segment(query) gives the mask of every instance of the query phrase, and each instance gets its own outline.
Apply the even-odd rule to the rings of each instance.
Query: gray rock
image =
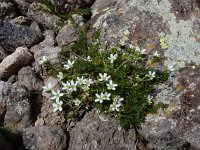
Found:
[[[45,36],[45,38],[39,45],[44,48],[45,47],[54,47],[55,45],[55,32],[52,30],[46,30],[43,35]]]
[[[57,127],[51,126],[37,126],[35,127],[31,127],[24,129],[23,134],[23,142],[25,146],[27,149],[36,150],[62,150],[66,149],[67,142],[67,138],[66,135],[63,130]]]
[[[54,47],[56,43],[55,42],[55,34],[53,30],[46,30],[43,35],[45,36],[45,39],[37,45],[35,45],[32,47],[31,47],[30,51],[34,54],[35,54],[40,50],[46,47]]]
[[[48,9],[45,5],[38,3],[32,3],[29,8],[28,11],[27,15],[32,18],[39,23],[45,27],[49,29],[58,30],[59,28],[60,23],[61,25],[60,18],[58,16],[54,15],[43,10],[40,9]]]
[[[0,3],[0,18],[4,20],[9,20],[15,17],[16,15],[16,10],[13,4],[10,0],[1,0]]]
[[[6,104],[8,100],[8,96],[11,91],[12,87],[12,85],[6,82],[2,81],[0,81],[0,123],[2,119],[3,121],[6,111]]]
[[[40,34],[42,34],[43,30],[42,31],[42,26],[38,23],[35,21],[33,21],[30,26],[29,28],[33,31],[38,32]]]
[[[11,20],[10,19],[10,23],[11,23],[18,26],[19,25],[24,25],[29,26],[31,22],[30,18],[23,16],[19,16],[15,18]]]
[[[42,80],[37,77],[37,76],[30,66],[26,66],[28,67],[23,67],[18,73],[18,84],[19,86],[23,86],[27,87],[28,91],[32,93],[36,93],[38,94],[42,92],[42,88],[43,84]]]
[[[200,80],[199,75],[200,61],[199,57],[200,49],[199,35],[200,31],[199,24],[200,22],[198,14],[200,10],[199,7],[199,3],[195,0],[176,1],[166,0],[159,1],[155,0],[132,0],[128,1],[118,0],[96,0],[94,5],[92,7],[92,16],[91,23],[94,28],[101,27],[101,41],[116,44],[122,39],[129,44],[130,43],[134,46],[138,46],[142,48],[146,48],[150,56],[154,50],[161,54],[161,67],[171,65],[176,67],[172,77],[168,81],[163,84],[158,86],[155,93],[155,98],[157,102],[162,102],[170,105],[165,111],[161,110],[156,114],[151,114],[147,115],[146,120],[142,127],[142,133],[148,141],[152,143],[156,150],[167,149],[170,144],[170,149],[177,149],[177,145],[182,148],[189,145],[192,147],[200,148],[200,105],[199,96],[200,92],[199,87]],[[165,37],[169,46],[167,48],[163,48],[160,44],[160,39]]]
[[[0,19],[0,46],[2,46],[6,51],[13,52],[17,47],[21,46],[30,47],[33,45],[38,43],[39,42],[43,39],[43,36],[36,33],[31,30],[27,27],[23,26],[16,26],[8,22],[5,22]]]
[[[77,41],[79,36],[77,31],[72,25],[69,21],[68,24],[67,24],[59,30],[58,34],[56,38],[56,40],[59,46],[65,45],[66,43],[66,45],[71,43]]]
[[[47,56],[46,57],[50,62],[52,64],[59,64],[61,60],[60,56],[61,48],[59,47],[46,47],[42,49],[35,53],[34,57],[36,62],[39,63],[40,60],[42,60],[43,56]]]
[[[34,2],[34,0],[13,0],[21,14],[26,15],[27,15],[27,12],[30,4]]]
[[[18,47],[15,52],[5,58],[0,64],[0,78],[7,79],[12,75],[18,72],[22,67],[27,65],[33,60],[33,56],[32,55],[27,48],[22,47]]]
[[[28,91],[24,88],[20,87],[17,85],[15,87],[14,85],[9,95],[9,96],[7,104],[7,109],[4,122],[6,126],[14,130],[18,131],[22,131],[22,129],[29,127],[31,124],[31,108],[30,104]]]
[[[7,55],[8,57],[8,54],[0,45],[0,63]]]
[[[99,150],[130,150],[135,148],[136,134],[134,129],[129,129],[131,130],[126,131],[122,129],[119,126],[115,118],[108,117],[107,115],[99,114],[94,111],[90,111],[92,112],[87,113],[81,121],[77,123],[77,124],[74,129],[70,132],[71,139],[70,140],[69,146],[69,150],[94,150],[92,149]]]

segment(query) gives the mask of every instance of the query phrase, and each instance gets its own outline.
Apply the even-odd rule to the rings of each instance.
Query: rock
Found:
[[[44,33],[45,38],[39,45],[44,48],[47,47],[54,47],[55,45],[55,40],[54,40],[55,38],[55,34],[53,30],[46,30]]]
[[[14,2],[21,14],[26,15],[27,15],[27,12],[30,4],[34,2],[34,0],[13,0]]]
[[[14,25],[26,25],[26,26],[30,25],[31,21],[30,18],[23,16],[19,16],[15,18],[11,20],[10,19],[10,23],[12,23]]]
[[[66,44],[66,45],[71,43],[77,41],[79,37],[77,30],[74,28],[70,22],[67,23],[69,24],[67,24],[59,30],[58,34],[56,38],[56,40],[59,46],[61,46],[65,44]]]
[[[40,80],[30,66],[26,66],[28,67],[23,67],[18,73],[18,84],[19,86],[23,86],[27,87],[28,91],[32,93],[36,93],[38,94],[42,92],[43,83],[41,79]]]
[[[39,61],[42,60],[43,56],[47,56],[46,57],[50,62],[52,64],[59,64],[61,60],[60,56],[61,48],[59,47],[46,47],[42,49],[35,53],[34,57],[36,62],[39,64]]]
[[[118,123],[117,123],[115,118],[108,117],[107,115],[99,114],[94,111],[90,111],[92,112],[87,113],[81,121],[77,123],[77,124],[74,129],[70,132],[71,139],[70,140],[69,146],[69,150],[89,150],[93,149],[106,150],[119,150],[124,149],[122,150],[134,149],[135,145],[136,138],[136,134],[134,129],[131,129],[127,131],[124,130],[119,127]]]
[[[31,124],[31,108],[30,104],[28,91],[24,88],[20,87],[16,85],[15,87],[14,85],[9,95],[7,105],[7,109],[4,122],[6,127],[10,128],[16,131],[22,131],[22,129],[29,127]]]
[[[52,126],[63,127],[66,120],[65,121],[65,117],[64,113],[55,112],[51,111],[53,110],[52,108],[52,104],[49,99],[48,101],[43,103],[42,105],[40,114],[39,114],[35,123],[35,126],[42,125],[48,125]]]
[[[8,57],[8,54],[0,45],[0,63],[7,55]]]
[[[36,33],[31,30],[27,27],[23,26],[16,26],[8,22],[5,22],[0,19],[0,46],[1,46],[6,50],[4,51],[13,52],[17,47],[21,46],[30,47],[35,44],[36,44],[42,40],[43,38],[43,36]]]
[[[23,142],[25,146],[27,149],[36,150],[65,150],[67,145],[67,139],[66,135],[63,130],[57,127],[51,126],[37,126],[35,127],[31,127],[24,129],[23,134]]]
[[[200,49],[200,45],[199,10],[199,2],[195,0],[178,1],[164,0],[160,1],[154,0],[133,0],[129,1],[117,0],[96,0],[92,8],[92,16],[91,23],[94,28],[101,27],[101,41],[105,43],[105,38],[110,43],[114,43],[114,45],[122,39],[127,43],[147,49],[150,56],[156,49],[161,55],[162,65],[168,66],[175,66],[175,70],[172,74],[173,76],[165,83],[157,87],[155,94],[155,98],[157,102],[162,102],[170,105],[166,111],[160,110],[158,114],[149,114],[146,118],[146,120],[142,127],[142,133],[149,142],[153,144],[154,148],[159,150],[166,149],[170,146],[170,149],[177,149],[177,145],[182,148],[187,148],[188,145],[191,149],[195,147],[198,149],[200,148],[200,119],[200,101],[198,100],[199,94],[200,81],[199,76],[200,61],[199,57]],[[160,41],[161,37],[167,40],[167,48],[162,48]]]
[[[0,18],[4,20],[9,20],[13,18],[17,15],[16,12],[16,10],[13,4],[10,0],[1,0],[0,3]]]
[[[43,29],[41,25],[35,21],[33,21],[30,26],[31,27],[29,27],[32,31],[37,32],[40,34],[44,33],[43,32]]]
[[[8,80],[7,82],[12,84],[16,82],[18,77],[16,76],[18,75],[12,75]]]
[[[57,16],[49,13],[43,10],[40,9],[44,9],[48,10],[48,9],[45,5],[38,3],[35,2],[31,4],[28,10],[28,11],[27,15],[32,18],[39,23],[45,27],[49,29],[57,30],[59,29],[59,25],[61,24],[60,18]]]
[[[0,81],[0,123],[2,123],[2,121],[4,118],[6,111],[6,104],[8,100],[8,96],[11,91],[12,87],[12,85],[6,82],[2,81]]]
[[[12,75],[16,73],[24,66],[28,65],[33,60],[33,56],[32,55],[27,48],[22,47],[18,47],[15,52],[5,58],[0,64],[0,78],[5,79],[3,78],[7,79]]]
[[[53,30],[46,30],[44,34],[45,38],[44,40],[37,45],[35,45],[32,47],[31,47],[30,51],[34,54],[35,54],[40,50],[46,47],[54,47],[56,44],[54,38],[55,40],[55,34]]]

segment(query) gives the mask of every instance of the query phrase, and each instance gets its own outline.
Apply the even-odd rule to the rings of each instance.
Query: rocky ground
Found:
[[[176,0],[109,0],[79,0],[75,1],[51,0],[51,4],[55,6],[57,10],[63,13],[68,13],[74,9],[87,7],[91,6],[92,12],[91,18],[86,17],[90,24],[91,29],[101,27],[102,42],[106,41],[115,43],[122,39],[127,42],[148,49],[148,54],[152,54],[156,49],[161,55],[163,60],[153,66],[159,69],[163,64],[174,65],[175,69],[166,83],[159,85],[153,95],[157,100],[170,105],[166,111],[161,111],[157,114],[149,114],[141,129],[136,131],[135,129],[125,130],[121,128],[115,119],[99,113],[94,110],[87,112],[79,122],[68,122],[63,113],[53,112],[47,94],[42,91],[42,87],[50,82],[55,86],[57,81],[54,77],[49,77],[39,62],[45,56],[55,65],[61,63],[61,58],[60,54],[62,45],[70,44],[78,39],[78,34],[76,30],[69,21],[65,21],[62,27],[59,26],[60,22],[60,18],[56,15],[47,11],[43,11],[37,8],[46,7],[38,1],[32,0],[0,0],[0,128],[0,150],[67,150],[133,150],[137,149],[146,150],[150,149],[163,150],[200,150],[200,41],[200,2],[197,0],[184,0],[180,1]],[[168,47],[164,50],[160,45],[160,38],[165,37],[168,41]],[[84,24],[83,17],[76,15],[75,18],[79,25]]]

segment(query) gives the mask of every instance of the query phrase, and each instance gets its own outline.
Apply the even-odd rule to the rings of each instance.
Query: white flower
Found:
[[[63,85],[62,90],[64,90],[71,91],[70,86],[71,88],[71,84],[67,81],[66,83],[62,83],[62,87]]]
[[[115,62],[113,61],[117,59],[117,54],[113,55],[114,54],[110,54],[110,57],[107,58],[111,61],[111,63]]]
[[[153,96],[148,95],[148,97],[147,98],[149,103],[151,103],[151,101],[153,98]]]
[[[125,41],[121,39],[120,39],[119,43],[121,46],[125,46]]]
[[[89,87],[90,85],[94,83],[95,82],[91,79],[85,79],[84,83],[82,83]]]
[[[81,77],[77,77],[77,79],[76,83],[80,85],[84,84],[84,83],[86,79],[85,80],[83,76]]]
[[[45,86],[41,87],[43,88],[45,92],[50,92],[52,88],[52,84],[50,83],[48,83],[47,87]]]
[[[57,76],[59,79],[60,80],[64,79],[62,78],[64,77],[62,72],[59,72],[59,74]]]
[[[91,57],[89,56],[87,56],[86,60],[89,62],[91,62]]]
[[[108,89],[115,90],[117,88],[114,88],[118,86],[118,85],[113,83],[112,79],[111,81],[110,79],[109,84],[107,82],[106,84],[108,88]]]
[[[147,53],[146,49],[143,49],[139,52],[142,54],[146,54]]]
[[[99,81],[109,81],[107,80],[111,77],[106,74],[108,73],[105,73],[101,74],[103,73],[99,73],[100,78]]]
[[[75,82],[73,81],[75,80],[71,80],[70,83],[70,87],[71,91],[77,91],[77,87],[76,89],[77,83]]]
[[[135,49],[136,52],[140,52],[140,49],[137,45]]]
[[[148,75],[152,80],[155,76],[155,72],[149,71],[148,74]]]
[[[131,44],[129,44],[129,48],[132,49],[134,49],[134,46]]]
[[[167,67],[169,71],[174,71],[174,65],[168,65],[168,67]]]
[[[88,91],[89,90],[89,86],[86,85],[81,87],[84,91]]]
[[[76,105],[74,106],[79,106],[81,103],[82,102],[78,99],[74,99],[76,100],[73,100],[73,103]]]
[[[67,69],[71,68],[75,62],[76,61],[72,61],[68,60],[68,63],[64,65],[64,68]]]
[[[119,96],[116,96],[113,101],[116,103],[122,104],[120,103],[125,99]]]
[[[56,99],[55,103],[52,104],[53,108],[53,112],[56,112],[57,110],[62,111],[63,110],[62,107],[63,102],[61,101],[58,100],[60,99]]]
[[[116,111],[114,110],[119,111],[119,107],[122,105],[119,103],[114,102],[110,105],[110,109],[113,111]]]
[[[125,37],[126,35],[127,37],[130,33],[128,29],[124,32]]]
[[[95,94],[97,98],[96,97],[95,102],[98,102],[103,103],[103,101],[105,97],[105,96],[102,92],[99,96],[99,94]]]
[[[160,57],[160,55],[156,50],[154,53],[153,51],[153,56],[156,57]]]
[[[39,64],[43,64],[48,61],[45,55],[44,57],[43,55],[42,60],[39,61]]]
[[[104,99],[106,100],[110,100],[110,98],[111,94],[106,92],[104,94]]]
[[[59,101],[60,97],[62,97],[64,94],[60,92],[59,88],[57,91],[57,92],[53,90],[52,92],[53,96],[51,99],[58,101]]]

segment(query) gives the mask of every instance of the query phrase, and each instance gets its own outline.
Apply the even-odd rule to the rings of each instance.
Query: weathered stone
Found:
[[[46,47],[42,49],[35,53],[34,57],[36,62],[39,63],[40,60],[42,60],[43,56],[47,56],[46,57],[51,64],[59,64],[61,60],[60,56],[61,48],[59,47]]]
[[[30,25],[31,21],[30,18],[23,16],[19,16],[15,18],[11,20],[10,19],[10,23],[14,24],[15,25]]]
[[[0,45],[0,63],[7,55],[8,57],[8,54]]]
[[[115,118],[108,117],[107,115],[99,114],[94,111],[90,111],[92,112],[87,113],[81,121],[77,123],[77,124],[74,129],[70,132],[71,137],[69,145],[69,150],[89,150],[93,149],[104,150],[121,150],[121,149],[125,150],[134,149],[135,145],[136,136],[134,128],[127,131],[124,130],[119,127],[118,123],[117,123]]]
[[[0,81],[0,122],[3,120],[6,112],[6,104],[8,100],[8,96],[12,88],[12,85],[6,82]]]
[[[54,41],[55,37],[55,34],[53,30],[46,30],[44,33],[45,38],[39,45],[44,48],[45,47],[54,47],[55,45],[55,39]]]
[[[36,93],[38,94],[42,92],[42,88],[43,84],[42,80],[37,77],[37,76],[30,66],[26,67],[23,67],[18,73],[18,84],[19,86],[23,86],[27,87],[28,91],[32,93]]]
[[[15,52],[5,58],[0,64],[0,78],[7,79],[12,75],[18,72],[22,67],[27,65],[33,60],[33,56],[32,55],[27,48],[22,47],[18,47]]]
[[[40,34],[42,34],[43,30],[41,25],[35,21],[33,21],[30,26],[29,28],[33,31],[38,32]]]
[[[59,26],[61,22],[60,23],[60,18],[57,16],[44,11],[45,10],[41,10],[41,8],[44,9],[48,9],[45,5],[38,3],[35,2],[31,4],[28,10],[28,11],[27,15],[32,18],[39,23],[45,27],[49,29],[58,30],[59,28]]]
[[[74,28],[70,22],[67,22],[69,23],[60,29],[56,38],[56,40],[59,46],[61,46],[65,44],[66,44],[66,45],[71,43],[77,41],[79,36],[78,33],[75,28]]]
[[[67,138],[66,135],[63,130],[57,127],[51,126],[35,126],[37,127],[32,127],[24,129],[23,134],[23,142],[25,146],[27,149],[36,150],[62,150],[66,149],[67,142]]]
[[[46,103],[45,101],[42,105],[40,114],[39,114],[35,123],[36,127],[38,125],[48,125],[52,126],[63,127],[64,125],[65,120],[66,122],[64,113],[54,112],[53,111],[52,104],[49,99]]]
[[[30,4],[34,2],[34,0],[13,0],[21,14],[26,15]]]
[[[186,1],[170,0],[132,0],[128,1],[118,0],[96,0],[94,5],[92,7],[92,16],[91,23],[95,29],[96,28],[101,27],[101,41],[105,43],[105,38],[110,43],[116,44],[122,39],[129,44],[147,49],[150,56],[156,49],[161,55],[162,60],[160,65],[171,66],[175,65],[175,71],[169,81],[157,87],[157,89],[154,94],[157,101],[169,104],[169,106],[165,111],[160,110],[158,114],[150,114],[146,117],[146,121],[142,128],[142,132],[149,142],[153,143],[154,148],[159,150],[168,148],[172,149],[185,148],[189,147],[192,149],[200,148],[199,130],[200,124],[199,120],[200,110],[200,101],[198,101],[200,76],[199,68],[200,62],[199,56],[200,50],[200,39],[199,35],[200,31],[199,24],[200,20],[199,11],[199,2],[194,0],[184,0]],[[163,37],[167,40],[168,48],[162,49],[160,41]]]
[[[8,22],[5,22],[0,19],[0,46],[2,46],[5,50],[10,52],[15,50],[17,47],[21,46],[30,47],[35,44],[36,44],[42,40],[43,38],[43,36],[36,33],[31,30],[27,27],[23,26],[16,26]]]
[[[0,18],[4,20],[8,20],[14,18],[16,16],[16,12],[15,8],[13,4],[10,0],[1,0],[0,3]]]
[[[7,109],[4,122],[6,126],[14,130],[18,131],[22,131],[22,129],[29,127],[31,124],[31,117],[30,119],[31,113],[31,108],[29,100],[29,96],[28,91],[24,88],[20,87],[16,85],[17,86],[14,86],[9,94],[9,96],[7,104]]]

